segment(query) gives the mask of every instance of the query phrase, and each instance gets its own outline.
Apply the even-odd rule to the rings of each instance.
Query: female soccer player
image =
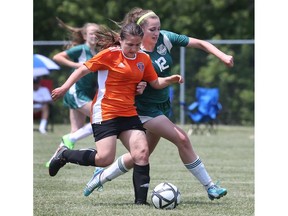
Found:
[[[98,44],[101,44],[102,48],[111,47],[103,50],[97,54],[73,72],[64,84],[60,87],[53,90],[52,95],[53,100],[57,100],[67,92],[70,87],[82,77],[92,72],[97,72],[98,78],[98,90],[93,100],[91,111],[91,122],[97,150],[91,149],[71,150],[65,146],[61,146],[56,154],[52,159],[49,166],[49,172],[50,176],[55,176],[61,168],[68,162],[86,166],[98,166],[102,167],[109,166],[115,160],[117,138],[119,138],[125,147],[129,150],[134,169],[133,174],[133,180],[135,191],[135,204],[146,204],[150,179],[149,174],[149,152],[148,145],[143,126],[137,114],[135,103],[135,97],[137,89],[137,84],[142,80],[146,81],[154,88],[159,89],[164,88],[173,83],[179,83],[183,82],[181,76],[175,75],[163,78],[158,78],[148,55],[140,50],[141,41],[143,36],[143,32],[141,27],[134,23],[128,23],[121,28],[120,35],[107,29],[101,28],[98,32]],[[102,41],[101,36],[104,36]],[[121,45],[114,47],[110,46]]]
[[[156,90],[148,84],[142,95],[136,96],[136,101],[137,111],[144,126],[149,146],[149,152],[152,153],[161,137],[165,138],[177,146],[180,157],[184,165],[199,181],[204,187],[208,194],[210,200],[218,199],[227,194],[227,189],[219,186],[213,182],[200,158],[195,152],[187,134],[179,127],[170,121],[168,117],[171,108],[169,98],[169,89],[165,88],[161,90]],[[208,42],[184,35],[180,35],[170,31],[160,30],[160,19],[152,10],[144,10],[140,8],[135,8],[127,13],[123,21],[118,24],[123,25],[130,23],[136,23],[143,29],[144,33],[141,49],[150,56],[154,67],[159,77],[165,77],[171,75],[172,62],[171,49],[175,46],[181,46],[201,49],[219,58],[223,63],[229,67],[233,67],[233,57],[224,53]],[[104,183],[110,181],[127,172],[133,167],[132,160],[130,154],[125,154],[120,157],[109,167],[104,170],[101,167],[96,169],[91,179],[87,184],[84,190],[84,195],[87,196],[92,193],[93,190],[102,188]]]
[[[78,80],[66,93],[64,97],[64,106],[69,108],[69,113],[71,128],[70,133],[63,136],[59,145],[64,145],[71,149],[73,149],[77,141],[93,134],[91,123],[85,123],[87,117],[90,117],[90,110],[93,98],[97,89],[97,77],[95,73],[90,73]],[[98,24],[89,22],[85,23],[83,27],[73,27],[68,25],[58,18],[57,19],[60,25],[70,33],[71,40],[71,44],[68,45],[66,50],[56,54],[53,58],[57,63],[70,67],[74,70],[81,66],[86,61],[93,57],[97,53],[96,44],[97,40],[95,34],[99,27]],[[140,82],[137,87],[137,94],[142,94],[142,93],[146,86],[146,82]],[[49,167],[49,164],[51,159],[46,163],[46,167]]]

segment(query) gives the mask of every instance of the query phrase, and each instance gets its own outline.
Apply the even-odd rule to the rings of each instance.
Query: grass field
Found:
[[[72,216],[93,215],[108,216],[117,215],[130,216],[147,215],[156,216],[160,215],[207,216],[247,216],[254,215],[254,127],[218,126],[218,134],[209,136],[203,135],[191,135],[190,137],[195,150],[201,158],[214,182],[220,179],[220,185],[228,189],[228,195],[218,200],[210,201],[205,190],[195,178],[183,165],[178,155],[176,147],[162,138],[150,160],[150,174],[151,178],[148,199],[149,203],[152,189],[158,184],[164,181],[170,182],[177,186],[181,193],[181,203],[175,210],[158,210],[152,206],[137,206],[133,205],[134,196],[131,171],[110,182],[106,183],[102,192],[95,191],[88,197],[83,196],[83,188],[92,175],[94,168],[69,164],[62,168],[55,177],[50,177],[45,164],[52,155],[59,144],[61,136],[69,131],[69,125],[56,125],[53,132],[46,136],[34,131],[33,140],[34,144],[33,153],[33,211],[35,216],[51,216],[62,215]],[[76,144],[75,149],[86,147],[94,147],[93,137],[81,140]],[[120,142],[117,146],[117,157],[126,151]]]

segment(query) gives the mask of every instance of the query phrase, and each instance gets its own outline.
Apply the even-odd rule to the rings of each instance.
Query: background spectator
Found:
[[[47,133],[46,129],[49,115],[50,110],[49,109],[49,104],[52,103],[52,100],[50,92],[48,88],[40,85],[40,82],[41,78],[39,77],[34,77],[33,80],[33,112],[35,113],[41,111],[41,119],[39,127],[39,131],[40,133],[45,134]]]

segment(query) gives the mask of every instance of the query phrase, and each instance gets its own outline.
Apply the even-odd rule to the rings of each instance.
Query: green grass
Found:
[[[83,196],[83,188],[92,175],[94,168],[69,164],[62,168],[55,177],[50,177],[45,164],[55,151],[60,141],[60,137],[69,131],[69,125],[55,125],[54,132],[44,136],[34,131],[33,166],[33,211],[35,216],[46,216],[67,215],[71,216],[90,215],[110,216],[118,215],[129,216],[148,215],[155,216],[159,215],[208,216],[247,216],[254,215],[254,127],[238,127],[218,126],[218,134],[209,136],[203,135],[194,135],[190,136],[195,151],[201,158],[214,182],[220,180],[221,186],[226,187],[229,193],[219,200],[210,201],[205,190],[195,178],[183,165],[178,155],[176,147],[162,138],[150,160],[150,175],[151,179],[148,199],[149,203],[152,189],[158,184],[164,181],[170,182],[177,186],[181,193],[181,203],[175,210],[158,210],[152,206],[137,206],[133,205],[134,196],[131,171],[110,182],[106,183],[102,192],[95,191],[88,197]],[[94,147],[93,137],[80,140],[74,148]],[[117,157],[126,151],[120,142],[117,146]]]

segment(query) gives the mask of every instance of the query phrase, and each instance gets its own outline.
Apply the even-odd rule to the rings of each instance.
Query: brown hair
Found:
[[[120,39],[123,40],[129,36],[129,35],[138,36],[142,38],[144,34],[142,28],[138,25],[135,23],[130,23],[123,25],[120,30],[120,33],[116,32],[105,26],[101,25],[99,26],[99,30],[96,31],[97,42],[96,43],[96,48],[100,50],[113,46],[117,46],[120,45]]]
[[[102,50],[109,47],[114,46],[120,45],[119,40],[119,35],[118,33],[103,25],[100,25],[98,31],[97,29],[96,33],[95,33],[97,38],[96,47],[97,50]]]

